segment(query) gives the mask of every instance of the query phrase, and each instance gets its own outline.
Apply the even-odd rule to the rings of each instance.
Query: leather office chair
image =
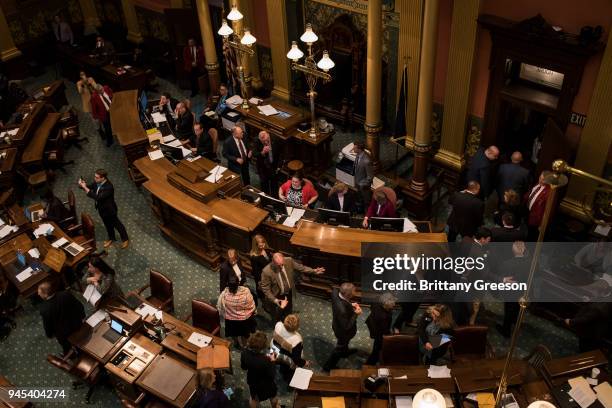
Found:
[[[192,314],[186,317],[183,321],[188,321],[191,317],[193,326],[206,331],[216,336],[220,336],[220,316],[218,310],[213,306],[201,300],[196,299],[192,299]]]
[[[75,228],[78,224],[78,220],[76,212],[76,201],[74,192],[72,190],[68,190],[67,201],[63,202],[63,205],[69,209],[69,216],[62,220],[57,223],[68,235],[72,236],[71,230]]]
[[[534,381],[541,377],[546,381],[550,381],[546,372],[542,369],[545,362],[552,360],[552,355],[549,349],[545,345],[539,344],[531,351],[531,353],[522,360],[527,361],[530,367],[525,378],[525,382]]]
[[[454,331],[453,339],[451,343],[451,355],[453,361],[462,361],[489,358],[494,358],[494,353],[487,340],[488,328],[487,326],[474,325],[472,326],[467,326],[457,327]]]
[[[150,283],[131,293],[135,295],[143,301],[148,303],[157,308],[170,313],[174,311],[173,296],[173,281],[160,272],[152,269],[150,271]],[[150,288],[150,295],[146,298],[142,296],[142,292],[148,288]]]
[[[46,170],[33,171],[23,168],[21,168],[16,171],[23,179],[33,194],[38,189],[40,189],[47,185],[48,179]]]
[[[418,345],[419,339],[418,335],[402,334],[397,334],[395,335],[387,335],[383,336],[383,341],[380,362],[383,365],[420,365],[420,358]]]
[[[66,173],[65,166],[72,164],[74,164],[74,160],[64,161],[64,141],[61,129],[54,138],[49,137],[46,145],[44,155],[47,168],[54,170],[60,170],[64,173]]]
[[[71,361],[70,359],[74,354],[74,349],[72,349],[63,359],[55,355],[48,355],[47,360],[50,364],[68,373],[78,380],[72,383],[75,390],[80,384],[85,383],[89,388],[85,399],[88,404],[89,402],[95,386],[99,380],[102,373],[100,365],[98,362],[84,353],[80,353],[76,359],[77,360]]]
[[[92,253],[96,251],[95,228],[94,222],[91,216],[86,213],[81,213],[81,223],[76,225],[71,226],[67,231],[74,241],[85,249],[89,249]]]

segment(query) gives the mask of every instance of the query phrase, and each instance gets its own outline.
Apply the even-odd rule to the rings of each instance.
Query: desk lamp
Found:
[[[444,397],[441,393],[433,389],[428,388],[418,391],[413,400],[413,408],[446,408],[446,402]]]
[[[527,408],[555,408],[555,406],[549,402],[545,401],[535,401],[531,403]]]

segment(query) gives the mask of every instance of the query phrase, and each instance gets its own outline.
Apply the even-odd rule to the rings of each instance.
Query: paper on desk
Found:
[[[209,176],[205,178],[205,181],[212,183],[215,183],[221,179],[223,174],[223,173],[228,169],[224,167],[219,165],[216,165],[210,172]]]
[[[22,282],[32,276],[33,269],[30,267],[28,267],[20,273],[16,275],[17,280],[20,282]]]
[[[148,155],[151,160],[157,160],[163,158],[164,156],[163,151],[162,153],[161,149],[156,149],[158,150],[155,150],[148,152]]]
[[[171,147],[182,147],[182,143],[177,139],[176,139],[166,143],[162,143],[164,144]]]
[[[403,231],[404,232],[418,232],[418,230],[415,224],[412,223],[408,218],[404,218]]]
[[[33,258],[39,259],[38,258],[40,257],[40,253],[38,249],[36,248],[31,248],[28,252],[29,255]]]
[[[600,402],[605,408],[612,408],[612,386],[606,381],[595,387],[594,388],[597,394],[597,398]]]
[[[278,112],[273,106],[268,104],[269,105],[266,105],[258,106],[259,111],[266,116],[269,116],[278,114]]]
[[[250,104],[257,105],[262,102],[263,102],[263,100],[259,98],[255,97],[253,97],[248,100]]]
[[[210,110],[205,112],[204,111],[204,115],[206,115],[208,117],[214,118],[216,116],[216,112],[212,110]]]
[[[596,233],[603,236],[607,236],[609,234],[610,230],[612,227],[608,225],[601,225],[599,224],[595,227],[594,232]]]
[[[47,223],[43,223],[38,226],[33,232],[36,238],[42,236],[51,234],[54,230],[54,229],[53,225]]]
[[[188,337],[188,342],[195,345],[199,347],[205,347],[209,345],[213,338],[196,332],[194,332]]]
[[[289,386],[297,389],[304,390],[308,389],[311,378],[313,374],[313,371],[299,367],[297,367],[291,380]]]
[[[191,163],[192,162],[197,160],[201,158],[201,156],[199,155],[195,155],[197,156],[194,156],[186,158],[187,161]]]
[[[17,230],[18,228],[17,226],[13,226],[5,225],[1,228],[0,229],[0,238],[4,238],[5,237],[11,233]]]
[[[344,156],[350,160],[354,161],[356,157],[356,155],[353,151],[354,147],[354,143],[350,142],[352,143],[350,143],[344,147],[343,147],[341,151]]]
[[[98,310],[89,317],[86,321],[86,322],[89,326],[93,328],[97,326],[99,323],[105,319],[106,314],[104,310]]]
[[[183,158],[191,154],[192,153],[191,150],[181,146],[181,150],[183,155]]]
[[[235,108],[235,107],[243,102],[243,100],[239,95],[235,95],[231,97],[226,99],[226,105],[230,107],[231,108]]]
[[[431,378],[451,378],[451,371],[446,365],[440,366],[431,365],[428,370],[428,377]]]
[[[284,220],[283,225],[293,228],[297,222],[301,219],[305,212],[305,209],[293,208],[289,212],[289,206],[287,212],[291,214]]]
[[[10,136],[14,136],[18,133],[19,129],[20,128],[15,128],[13,129],[12,129],[3,133],[4,134],[2,135],[7,134]]]
[[[23,116],[23,120],[24,120],[28,117],[29,113],[30,112],[26,112]]]
[[[143,319],[150,315],[155,315],[155,313],[159,310],[146,303],[142,303],[140,306],[135,309],[135,312],[142,316],[144,318]]]
[[[155,112],[151,114],[153,121],[156,123],[166,122],[167,120],[165,115],[159,112]]]
[[[163,143],[167,143],[171,142],[176,139],[173,135],[166,135],[168,136],[163,136],[162,139]]]
[[[1,217],[0,219],[0,226],[4,225],[5,223],[5,222]]]
[[[155,319],[160,320],[158,321],[163,322],[163,312],[161,310],[157,310],[154,314]]]
[[[63,238],[60,238],[51,244],[53,248],[59,248],[66,244],[68,242],[69,242],[65,237],[61,237]]]
[[[233,118],[239,115],[237,112],[227,112],[226,115],[231,118]]]
[[[87,302],[88,302],[93,306],[95,307],[97,303],[100,299],[102,295],[100,293],[95,287],[93,284],[89,284],[85,290],[83,294],[83,296]]]
[[[412,408],[413,406],[413,400],[411,396],[396,396],[395,399],[395,404],[396,408]]]
[[[581,408],[585,408],[589,406],[597,400],[597,397],[591,388],[586,380],[582,377],[577,377],[572,379],[568,380],[569,385],[570,383],[571,388],[568,392],[568,394]]]

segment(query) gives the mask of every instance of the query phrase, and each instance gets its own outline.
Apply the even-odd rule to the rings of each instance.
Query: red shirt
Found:
[[[318,194],[312,183],[308,180],[304,180],[305,182],[304,186],[302,186],[302,204],[307,205],[310,200],[314,197],[318,196]],[[291,179],[284,183],[281,187],[282,192],[284,196],[287,196],[288,192],[291,187]]]
[[[366,217],[370,218],[371,217],[376,217],[393,218],[397,216],[395,208],[392,202],[388,199],[378,210],[378,202],[374,199],[372,199],[370,204],[366,213]]]

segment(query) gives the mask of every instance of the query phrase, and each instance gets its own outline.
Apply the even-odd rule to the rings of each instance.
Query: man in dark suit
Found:
[[[452,210],[447,221],[448,229],[448,242],[455,242],[458,234],[461,234],[462,237],[472,237],[478,228],[483,224],[484,202],[479,198],[480,188],[480,184],[476,181],[469,181],[467,189],[453,194],[448,202],[452,206]]]
[[[355,286],[349,282],[345,282],[339,288],[334,288],[331,295],[332,307],[332,329],[337,340],[337,344],[332,353],[323,367],[324,372],[335,368],[339,360],[348,356],[357,350],[349,349],[350,340],[356,335],[357,329],[356,323],[357,317],[363,312],[358,303],[352,301],[355,293]]]
[[[247,149],[243,140],[244,134],[243,129],[236,125],[232,130],[232,137],[226,139],[223,146],[223,155],[228,161],[228,166],[229,170],[240,175],[243,185],[250,185],[249,161],[252,156],[252,151]]]
[[[540,225],[543,219],[546,205],[550,191],[550,185],[544,180],[551,175],[551,171],[543,171],[539,178],[538,184],[533,187],[525,196],[525,201],[529,212],[528,221],[529,241],[536,241],[538,238]]]
[[[492,236],[491,241],[494,242],[507,242],[522,241],[527,238],[527,232],[523,225],[515,226],[515,216],[510,212],[505,212],[502,216],[502,227],[497,227],[491,228],[491,232]]]
[[[221,263],[220,268],[220,284],[219,291],[221,292],[227,287],[231,277],[233,274],[235,276],[239,286],[244,286],[247,280],[246,277],[246,273],[239,257],[236,250],[230,247],[227,252],[227,260]]]
[[[68,353],[71,347],[68,337],[80,328],[85,317],[85,313],[83,305],[68,291],[64,291],[54,292],[50,282],[45,281],[38,285],[38,294],[43,301],[40,307],[40,311],[46,336],[50,338],[55,337],[61,346],[64,355]]]
[[[167,120],[168,125],[174,130],[176,124],[175,120],[176,116],[175,109],[178,104],[178,102],[171,97],[169,93],[162,93],[160,97],[159,103],[153,109],[157,111],[165,116]]]
[[[40,197],[43,203],[44,210],[43,217],[47,220],[53,221],[59,223],[65,220],[70,217],[70,213],[69,209],[65,207],[63,203],[59,198],[54,195],[53,191],[49,187]]]
[[[522,154],[516,150],[511,157],[511,163],[505,163],[499,166],[497,181],[497,193],[500,202],[503,202],[504,192],[511,189],[517,192],[521,196],[525,193],[529,184],[529,171],[525,168],[521,166],[522,158]]]
[[[115,232],[116,228],[122,241],[121,248],[126,249],[129,245],[128,235],[124,226],[118,217],[118,210],[117,205],[114,199],[114,188],[107,176],[107,172],[103,169],[97,169],[94,175],[94,182],[88,185],[84,179],[79,179],[79,187],[84,190],[87,196],[95,200],[95,207],[98,211],[106,228],[108,236],[108,240],[104,242],[104,247],[107,248],[111,246],[116,239]]]
[[[499,156],[499,149],[495,146],[492,145],[485,149],[482,147],[479,148],[473,157],[469,165],[467,173],[467,182],[476,181],[481,185],[480,197],[486,200],[493,191],[495,177],[494,176],[494,165]]]
[[[272,140],[267,131],[261,131],[258,135],[258,139],[256,140],[253,152],[257,171],[260,179],[262,191],[270,196],[274,196],[278,191],[278,174],[281,161],[281,149],[277,140]]]
[[[285,257],[280,253],[275,253],[272,258],[272,261],[263,269],[260,283],[261,289],[265,297],[264,303],[264,307],[272,316],[277,321],[282,321],[288,314],[292,313],[292,293],[295,285],[294,272],[321,274],[326,270],[323,267],[313,268],[303,265],[295,261],[289,257]]]
[[[530,259],[527,255],[526,247],[524,241],[515,241],[512,246],[513,257],[503,262],[500,267],[498,273],[500,280],[504,283],[526,283],[530,266]],[[504,293],[504,317],[502,325],[496,323],[496,329],[506,338],[510,337],[513,327],[516,322],[520,307],[517,300],[523,295],[523,292],[512,292],[508,291]]]
[[[176,136],[179,140],[183,141],[187,141],[194,137],[193,132],[194,118],[193,114],[182,101],[176,105]]]
[[[369,156],[365,151],[365,143],[360,141],[355,141],[353,150],[356,156],[354,163],[354,178],[355,186],[360,193],[363,211],[365,211],[366,207],[370,203],[372,194],[371,187],[373,176],[373,167]]]
[[[194,97],[199,91],[198,80],[204,71],[205,64],[203,48],[201,46],[197,45],[194,39],[190,38],[187,45],[183,50],[183,59],[185,72],[187,72],[189,76],[191,85],[191,97]]]
[[[111,42],[106,40],[101,36],[96,36],[96,42],[93,54],[95,57],[105,60],[111,60],[114,55],[115,51],[113,46]]]

